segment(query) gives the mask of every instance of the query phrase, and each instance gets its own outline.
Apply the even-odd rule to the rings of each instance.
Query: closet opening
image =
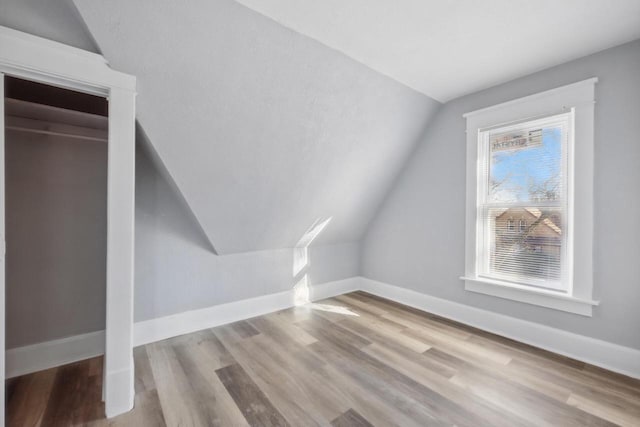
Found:
[[[43,394],[43,408],[28,408],[44,418],[57,415],[47,413],[47,400],[60,398],[96,401],[96,416],[104,416],[102,397],[103,369],[101,357],[88,362],[57,367],[61,361],[72,362],[67,354],[59,354],[67,348],[76,360],[101,354],[104,350],[104,334],[106,319],[108,126],[108,103],[106,98],[12,77],[5,76],[5,154],[6,313],[6,401],[10,403],[13,388],[20,387],[21,375],[42,370],[42,383],[48,393]],[[56,397],[56,393],[74,394]],[[74,370],[78,370],[77,378],[72,377]]]

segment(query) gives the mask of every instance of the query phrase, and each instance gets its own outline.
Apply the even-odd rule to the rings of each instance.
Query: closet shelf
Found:
[[[66,137],[91,142],[108,142],[108,118],[97,115],[14,99],[6,98],[6,129],[21,132],[27,132],[45,135]]]

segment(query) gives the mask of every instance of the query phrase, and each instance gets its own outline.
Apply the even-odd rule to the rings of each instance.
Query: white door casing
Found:
[[[0,139],[0,245],[2,256],[0,262],[0,344],[4,350],[5,335],[4,258],[4,74],[96,95],[105,96],[109,101],[107,220],[106,325],[104,390],[106,416],[111,417],[126,412],[133,408],[134,399],[133,328],[134,215],[135,163],[135,98],[136,81],[135,77],[111,69],[105,59],[100,55],[0,26],[0,74],[3,78],[0,88],[3,95],[0,118],[2,133]],[[4,424],[4,387],[0,387],[0,401],[1,405],[0,423]],[[5,382],[4,351],[0,357],[0,381]]]
[[[0,425],[4,425],[5,413],[4,407],[5,397],[4,377],[5,369],[5,355],[4,351],[5,345],[5,246],[5,163],[4,159],[5,155],[5,122],[4,81],[4,74],[0,72],[0,94],[2,98],[0,101],[0,305],[1,309],[0,318],[0,349],[4,350],[0,352],[0,369],[2,384],[0,388],[0,419]]]

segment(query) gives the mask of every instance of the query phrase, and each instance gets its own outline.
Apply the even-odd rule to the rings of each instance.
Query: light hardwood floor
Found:
[[[103,420],[104,406],[100,403],[102,360],[98,358],[16,378],[7,382],[7,426],[110,425],[122,426],[316,426],[388,426],[594,426],[613,425],[640,426],[640,381],[635,380],[403,306],[360,291],[327,300],[135,348],[136,392],[135,410],[111,420]]]

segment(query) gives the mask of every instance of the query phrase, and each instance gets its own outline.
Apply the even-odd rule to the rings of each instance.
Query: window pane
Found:
[[[547,126],[525,127],[507,132],[499,131],[489,134],[489,175],[488,202],[533,202],[556,201],[561,198],[562,168],[562,148],[564,135],[562,123],[556,123]]]
[[[562,229],[562,210],[558,208],[513,208],[488,208],[487,228],[490,245],[489,254],[488,271],[484,274],[552,289],[563,289],[561,283]]]

